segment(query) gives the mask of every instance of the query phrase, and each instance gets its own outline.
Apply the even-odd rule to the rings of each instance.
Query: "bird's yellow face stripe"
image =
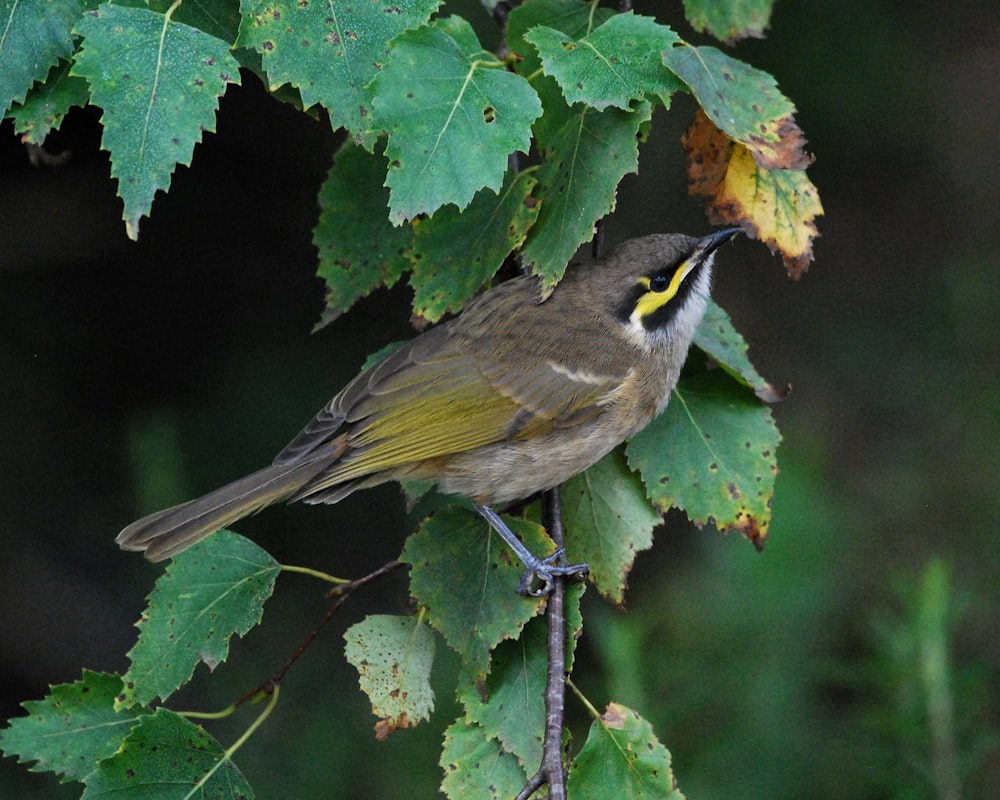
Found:
[[[661,308],[676,296],[684,280],[698,262],[695,257],[687,259],[677,267],[667,287],[660,291],[653,290],[651,286],[651,279],[647,276],[640,277],[638,282],[647,290],[637,300],[632,316],[632,322],[639,322]]]

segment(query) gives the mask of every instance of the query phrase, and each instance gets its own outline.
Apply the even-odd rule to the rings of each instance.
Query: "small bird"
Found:
[[[335,503],[357,490],[400,479],[432,479],[443,493],[466,496],[527,567],[520,592],[540,595],[550,589],[554,575],[585,576],[586,566],[557,564],[562,552],[540,559],[523,545],[493,509],[554,487],[590,467],[626,439],[643,429],[666,406],[709,298],[714,251],[740,231],[732,227],[700,238],[677,234],[656,234],[626,241],[603,258],[570,265],[562,281],[544,301],[538,278],[524,275],[495,286],[472,301],[460,315],[417,336],[369,367],[342,389],[267,467],[201,497],[142,518],[123,529],[115,541],[125,550],[142,551],[152,562],[172,557],[215,531],[276,502]]]

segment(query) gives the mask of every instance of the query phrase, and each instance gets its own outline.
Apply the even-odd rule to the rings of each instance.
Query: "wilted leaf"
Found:
[[[776,82],[770,74],[739,61],[712,47],[696,47],[686,44],[671,48],[663,53],[664,64],[691,88],[703,110],[728,137],[744,145],[763,169],[806,169],[813,159],[804,151],[805,140],[793,117],[795,107],[778,89]]]
[[[434,694],[430,684],[431,670],[434,658],[434,638],[429,629],[415,618],[390,615],[371,615],[345,631],[345,657],[359,672],[361,688],[369,698],[374,713],[383,718],[378,727],[380,740],[396,729],[410,727],[429,717],[434,705]]]
[[[751,230],[774,251],[780,251],[791,278],[799,278],[813,259],[812,242],[818,235],[814,219],[823,213],[817,190],[802,170],[762,170],[747,149],[740,144],[732,141],[699,110],[683,141],[688,158],[689,192],[706,200],[710,220],[716,224],[739,224],[746,230]]]
[[[129,731],[145,712],[129,710],[115,712],[114,701],[123,688],[120,676],[84,670],[81,681],[51,687],[49,695],[42,701],[29,701],[21,704],[30,715],[12,719],[7,729],[0,731],[0,745],[7,756],[17,755],[21,763],[35,761],[30,771],[52,771],[67,779],[81,781],[97,768],[97,762],[114,754]]]
[[[138,642],[128,654],[132,664],[123,679],[126,686],[118,700],[117,707],[147,704],[157,696],[165,699],[190,678],[199,660],[213,669],[228,657],[229,639],[234,633],[243,636],[260,621],[264,602],[270,597],[280,566],[269,554],[247,539],[223,529],[174,557],[148,597],[147,607],[137,625],[140,632]]]
[[[721,530],[736,529],[760,549],[764,545],[771,516],[771,504],[777,472],[776,451],[781,438],[769,409],[721,370],[713,370],[681,379],[666,410],[643,431],[629,441],[626,451],[629,465],[640,472],[651,500],[664,512],[673,505],[684,509],[691,520],[700,525],[711,521]]]

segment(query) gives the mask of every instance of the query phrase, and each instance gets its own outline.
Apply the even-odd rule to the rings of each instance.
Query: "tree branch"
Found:
[[[516,800],[525,800],[543,785],[548,784],[550,800],[566,800],[566,777],[563,755],[563,738],[566,679],[566,653],[565,576],[553,576],[553,591],[548,595],[546,613],[548,626],[547,647],[547,681],[545,693],[546,718],[541,766],[518,795]],[[543,493],[543,522],[550,536],[559,548],[563,547],[564,537],[558,488]],[[559,560],[565,565],[565,557]]]

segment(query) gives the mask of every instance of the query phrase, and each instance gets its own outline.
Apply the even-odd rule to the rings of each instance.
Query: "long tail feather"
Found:
[[[230,525],[268,505],[289,498],[310,481],[326,464],[325,460],[319,460],[293,465],[272,465],[194,500],[154,513],[129,525],[118,534],[116,541],[123,550],[144,552],[146,558],[154,562],[169,558],[186,549],[217,530]]]

